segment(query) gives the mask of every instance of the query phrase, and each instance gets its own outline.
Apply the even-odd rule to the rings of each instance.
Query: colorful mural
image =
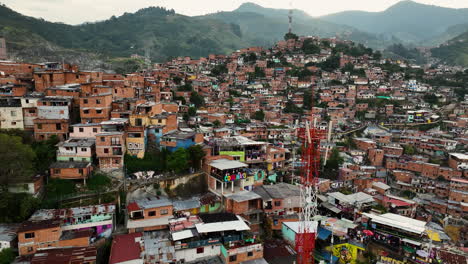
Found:
[[[364,251],[365,249],[361,247],[352,244],[346,243],[343,244],[333,245],[333,255],[339,258],[339,263],[346,264],[356,264],[356,259],[357,261],[358,257],[359,250]]]

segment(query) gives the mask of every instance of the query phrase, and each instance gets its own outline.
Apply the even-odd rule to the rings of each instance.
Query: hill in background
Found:
[[[127,57],[133,54],[149,54],[153,60],[161,60],[173,56],[187,55],[192,56],[205,56],[209,53],[227,53],[239,48],[248,46],[251,44],[243,40],[238,26],[224,23],[207,17],[190,17],[176,14],[173,10],[167,10],[163,8],[153,7],[143,9],[133,14],[127,13],[119,17],[113,17],[104,21],[73,26],[61,23],[53,23],[40,19],[24,16],[4,6],[0,6],[0,31],[7,39],[10,49],[14,54],[19,53],[22,48],[33,48],[37,45],[47,47],[51,50],[67,52],[65,51],[70,50],[95,53],[105,57]],[[43,54],[38,54],[39,59]]]
[[[347,11],[320,17],[323,20],[334,23],[347,25],[369,33],[377,34],[389,39],[395,38],[404,43],[408,43],[426,45],[429,43],[434,44],[439,44],[455,36],[450,33],[450,27],[468,23],[468,8],[462,9],[445,8],[437,6],[421,4],[411,1],[402,1],[381,12]],[[459,28],[455,34],[459,34],[468,30],[468,27],[464,30]]]
[[[451,40],[447,43],[431,50],[433,56],[438,58],[445,62],[452,64],[455,64],[463,66],[468,67],[468,31],[464,33]]]
[[[51,60],[58,61],[65,60],[89,69],[105,68],[117,58],[127,58],[134,54],[149,56],[152,61],[160,61],[177,56],[201,57],[210,54],[227,54],[235,50],[251,46],[269,46],[282,38],[288,29],[288,10],[267,8],[251,3],[245,3],[232,12],[220,12],[201,16],[191,17],[178,14],[173,10],[157,7],[144,8],[134,13],[128,13],[103,21],[72,26],[61,23],[55,23],[22,15],[4,6],[0,6],[0,34],[7,38],[7,44],[13,59],[35,62]],[[322,17],[315,18],[300,10],[293,10],[293,32],[299,35],[313,35],[323,37],[336,37],[349,40],[377,49],[382,49],[395,44],[405,43],[414,46],[421,44],[434,46],[444,42],[468,30],[468,9],[453,9],[419,4],[411,1],[403,1],[381,12],[348,11]],[[458,51],[463,49],[461,44],[453,45],[458,41],[452,41],[446,49],[452,46]],[[465,61],[464,58],[446,61]]]

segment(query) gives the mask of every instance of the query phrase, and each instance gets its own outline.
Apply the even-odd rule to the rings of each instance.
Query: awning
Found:
[[[218,169],[221,170],[233,169],[240,168],[248,167],[248,165],[244,163],[238,161],[223,159],[218,159],[220,160],[215,160],[210,163],[209,165]]]
[[[322,205],[322,206],[331,211],[338,214],[339,213],[342,211],[338,208],[327,202],[323,202]]]
[[[401,240],[404,242],[418,246],[422,245],[421,244],[421,243],[416,241],[404,238],[404,239]]]
[[[431,230],[426,230],[426,232],[429,238],[434,241],[440,242],[441,240],[439,235],[440,234],[436,232]]]
[[[182,231],[172,233],[173,242],[174,241],[176,241],[193,237],[197,235],[196,232],[196,230],[187,229]]]
[[[425,251],[421,250],[417,250],[416,254],[417,252],[417,256],[418,255],[425,258],[428,257],[429,257],[429,253]]]
[[[319,227],[318,232],[318,239],[325,240],[330,236],[332,232],[324,228]]]
[[[417,251],[411,247],[407,246],[403,246],[403,248],[406,252],[410,253],[414,253]]]

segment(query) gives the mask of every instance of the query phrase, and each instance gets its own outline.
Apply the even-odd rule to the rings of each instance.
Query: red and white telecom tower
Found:
[[[317,225],[312,220],[313,216],[317,215],[317,202],[318,184],[320,165],[320,141],[324,135],[323,131],[318,130],[315,123],[315,119],[313,115],[313,105],[312,103],[311,112],[311,119],[306,122],[305,127],[299,129],[299,137],[302,141],[301,172],[300,199],[302,211],[301,210],[299,221],[299,231],[296,235],[296,239],[297,264],[310,264],[314,263],[314,255],[316,232]]]

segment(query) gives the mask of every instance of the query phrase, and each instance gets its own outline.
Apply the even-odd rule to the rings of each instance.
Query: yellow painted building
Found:
[[[339,263],[344,264],[356,264],[356,262],[359,257],[365,249],[356,245],[348,243],[343,244],[334,245],[333,248],[333,255],[339,258]]]
[[[127,149],[127,153],[130,155],[135,156],[139,158],[144,158],[145,152],[145,139],[144,137],[134,138],[129,137],[126,139]]]

